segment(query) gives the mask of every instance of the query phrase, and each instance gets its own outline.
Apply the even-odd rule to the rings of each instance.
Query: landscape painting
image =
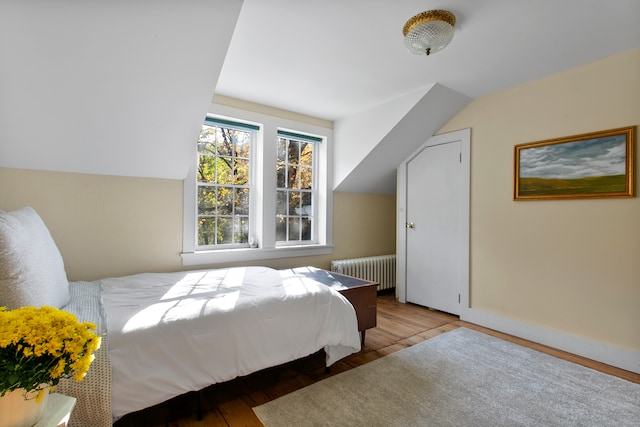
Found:
[[[515,162],[514,175],[514,200],[616,197],[634,197],[634,164],[635,126],[598,132],[572,136],[552,140],[516,145],[514,155]]]

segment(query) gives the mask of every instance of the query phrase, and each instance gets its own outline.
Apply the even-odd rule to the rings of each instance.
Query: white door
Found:
[[[461,277],[465,270],[464,262],[468,262],[463,255],[469,250],[461,245],[469,245],[463,235],[468,226],[464,226],[464,217],[465,197],[469,196],[462,194],[465,190],[464,180],[467,175],[463,169],[461,140],[457,140],[425,147],[407,162],[406,203],[406,301],[454,314],[460,314],[461,287],[464,282]]]

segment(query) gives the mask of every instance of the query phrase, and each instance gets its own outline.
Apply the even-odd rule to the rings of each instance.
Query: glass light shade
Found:
[[[440,51],[450,43],[454,35],[455,16],[448,11],[438,10],[434,10],[421,13],[411,18],[405,25],[403,29],[404,39],[404,43],[408,50],[415,54],[424,54],[428,55]]]

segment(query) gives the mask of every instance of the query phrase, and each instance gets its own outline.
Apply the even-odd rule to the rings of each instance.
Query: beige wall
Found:
[[[330,269],[330,260],[389,254],[395,253],[395,196],[370,194],[362,194],[334,192],[334,252],[329,255],[267,260],[259,264],[276,268],[284,268],[311,265],[321,268]],[[256,262],[232,264],[237,265],[256,264]]]
[[[476,100],[443,127],[440,133],[471,127],[471,306],[476,309],[629,350],[640,350],[640,198],[618,199],[513,201],[513,149],[518,144],[640,124],[640,48]]]
[[[144,271],[165,271],[180,268],[180,256],[182,241],[182,181],[136,178],[0,168],[0,209],[11,210],[29,204],[39,213],[48,227],[62,254],[69,280],[92,280],[100,277],[129,274]]]
[[[133,178],[0,168],[0,209],[8,211],[26,205],[32,206],[43,218],[61,251],[69,280],[92,280],[103,277],[124,275],[146,271],[172,271],[181,269],[183,181],[140,178]],[[334,197],[334,232],[335,249],[332,255],[271,260],[259,263],[277,268],[308,265],[329,268],[331,260],[362,256],[395,253],[395,196],[336,193]]]
[[[537,201],[512,202],[513,146],[522,143],[632,125],[640,124],[640,50],[635,50],[474,101],[443,128],[440,133],[470,127],[472,131],[471,194],[471,301],[473,308],[631,350],[640,350],[640,198],[620,199]],[[0,209],[10,210],[26,204],[33,206],[45,220],[61,250],[70,280],[86,280],[145,271],[167,271],[181,269],[182,229],[182,181],[17,170],[0,168]],[[263,265],[282,267],[312,265],[328,268],[330,260],[395,252],[395,196],[334,193],[334,230],[335,250],[332,255],[266,261]]]

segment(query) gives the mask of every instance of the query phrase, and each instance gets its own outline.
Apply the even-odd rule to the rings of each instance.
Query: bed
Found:
[[[79,398],[69,425],[107,426],[126,414],[152,406],[179,395],[303,357],[324,349],[327,366],[361,349],[355,309],[340,293],[314,280],[304,269],[280,270],[257,266],[165,273],[146,273],[87,282],[68,282],[65,274],[61,274],[62,260],[44,224],[30,207],[12,212],[0,212],[0,266],[3,272],[14,272],[19,263],[21,283],[10,283],[8,274],[0,273],[0,304],[12,308],[22,305],[53,305],[74,313],[80,320],[95,322],[104,342],[83,382],[61,380],[57,391]],[[33,266],[37,271],[28,273]]]

